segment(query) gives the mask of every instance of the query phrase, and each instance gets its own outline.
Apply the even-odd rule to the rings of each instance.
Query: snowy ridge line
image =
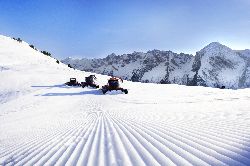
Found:
[[[116,55],[114,54],[109,55],[105,58],[91,59],[77,59],[67,58],[61,61],[67,65],[69,64],[79,70],[92,72],[102,74],[122,77],[123,79],[137,82],[173,84],[197,86],[202,86],[219,88],[223,87],[233,89],[246,88],[250,87],[249,66],[250,53],[249,50],[236,51],[231,49],[228,47],[217,42],[213,42],[196,53],[196,56],[182,53],[178,54],[171,51],[152,50],[145,53],[141,52],[135,52],[131,54]]]

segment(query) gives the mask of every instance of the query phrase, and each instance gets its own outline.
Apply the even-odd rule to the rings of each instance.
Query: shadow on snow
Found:
[[[85,91],[73,93],[49,93],[41,95],[42,96],[70,96],[85,95],[103,95],[101,91],[99,90],[98,90],[94,89],[96,90]]]
[[[66,89],[73,88],[79,88],[79,86],[68,86],[64,84],[61,84],[57,85],[52,85],[38,86],[30,86],[33,88],[68,88]]]
[[[102,91],[101,90],[89,88],[90,90],[80,92],[64,93],[49,93],[38,95],[35,96],[69,96],[86,95],[103,95]],[[33,86],[30,87],[34,88],[44,88],[48,89],[57,88],[64,88],[68,89],[75,88],[82,88],[78,86],[68,86],[64,84],[59,84],[61,85],[49,85]],[[111,92],[107,92],[106,95],[114,95],[123,94],[122,92],[118,91],[113,91]]]

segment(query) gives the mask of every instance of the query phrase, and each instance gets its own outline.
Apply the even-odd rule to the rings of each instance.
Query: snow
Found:
[[[125,78],[131,78],[133,74],[133,70],[138,69],[140,65],[140,62],[136,61],[137,62],[133,62],[128,64],[123,67],[119,66],[120,67],[116,66],[115,67],[119,70],[114,70],[114,73],[112,74],[119,76],[123,76]],[[101,69],[102,71],[102,68]]]
[[[250,49],[247,49],[243,50],[238,50],[234,52],[239,53],[243,55],[244,57],[249,58],[250,58]]]
[[[161,63],[157,66],[153,68],[153,69],[149,71],[144,74],[141,80],[145,81],[148,80],[150,82],[155,82],[153,81],[160,82],[165,77],[166,73],[165,69],[166,69],[165,63],[163,63],[165,62]]]
[[[136,83],[126,81],[121,85],[130,91],[127,95],[115,91],[104,96],[99,89],[64,86],[64,82],[68,81],[70,77],[75,77],[81,82],[89,73],[71,69],[62,64],[57,64],[54,59],[43,55],[29,48],[26,43],[19,43],[9,38],[0,36],[0,52],[1,66],[0,75],[2,80],[0,84],[0,123],[0,165],[250,165],[250,89],[232,90],[227,89],[223,90],[212,88],[171,85]],[[108,77],[103,75],[97,75],[99,85],[106,84]]]
[[[234,88],[238,88],[239,80],[243,73],[246,65],[244,60],[241,58],[239,56],[236,52],[229,48],[217,42],[213,42],[200,51],[201,54],[204,54],[201,61],[201,64],[203,64],[200,69],[199,72],[200,75],[203,75],[203,71],[207,76],[208,74],[209,78],[203,78],[208,86],[213,87],[217,84],[218,84],[219,82],[220,86],[224,85],[227,87]],[[229,63],[234,67],[230,68],[230,66],[226,67],[216,67],[212,65],[211,64],[211,58],[218,58],[218,57]],[[214,76],[211,77],[211,73],[208,72],[212,72]],[[216,64],[219,65],[223,66],[223,64]]]

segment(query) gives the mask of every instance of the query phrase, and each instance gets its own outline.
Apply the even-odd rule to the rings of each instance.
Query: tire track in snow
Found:
[[[225,158],[225,156],[220,154],[220,158],[215,159],[213,156],[216,156],[216,154],[210,151],[213,150],[208,148],[203,144],[199,144],[195,142],[195,138],[189,139],[191,138],[186,138],[183,135],[179,136],[180,134],[181,133],[169,132],[169,130],[167,135],[165,134],[167,133],[158,131],[159,129],[160,128],[154,129],[148,124],[143,124],[145,125],[140,125],[135,128],[141,128],[141,131],[146,131],[151,134],[149,135],[154,135],[154,136],[156,140],[158,136],[162,137],[160,142],[167,142],[166,146],[171,147],[173,147],[173,150],[178,152],[176,153],[181,154],[181,151],[177,149],[181,148],[184,150],[184,154],[182,153],[184,156],[188,157],[187,160],[191,159],[192,160],[194,159],[189,157],[193,156],[188,153],[190,153],[196,156],[205,161],[209,164],[214,165],[224,165],[227,164],[220,161],[223,157],[225,160],[230,160],[231,164],[235,162],[235,161],[227,157]],[[198,163],[201,163],[197,165],[205,165],[200,162],[196,161],[192,163],[194,165]],[[214,154],[210,156],[210,154],[206,154],[203,152],[208,152],[212,154]],[[237,165],[240,165],[238,164],[240,163],[236,162]],[[216,152],[218,156],[218,154],[215,150],[214,152]],[[195,148],[200,147],[197,149]],[[134,123],[132,124],[137,124],[135,123]]]
[[[131,129],[135,130],[135,132],[137,132],[142,136],[148,140],[150,143],[150,141],[157,146],[158,144],[158,149],[162,149],[166,155],[170,153],[166,151],[166,148],[170,148],[170,150],[174,153],[178,154],[182,158],[188,161],[188,160],[192,159],[189,162],[193,164],[196,163],[200,165],[204,165],[205,164],[202,160],[198,158],[194,155],[190,154],[188,155],[189,157],[185,159],[185,153],[189,154],[188,153],[179,147],[175,142],[168,140],[166,140],[166,137],[160,137],[153,132],[149,130],[147,131],[143,126],[139,125],[139,127],[137,127],[134,122],[133,124],[128,122],[128,123],[121,120],[124,125],[126,126],[130,126]],[[179,158],[175,157],[173,158],[176,160]],[[164,144],[165,141],[168,144]],[[177,163],[177,165],[180,165],[180,163]],[[187,165],[187,164],[188,163],[184,164]],[[181,164],[182,166],[182,163]]]
[[[228,145],[222,142],[226,140],[224,140],[217,137],[210,137],[211,132],[206,135],[202,134],[205,132],[203,131],[196,132],[195,130],[192,130],[188,132],[190,133],[185,132],[188,137],[189,135],[189,139],[192,140],[196,140],[194,139],[201,140],[199,139],[206,141],[208,140],[208,143],[205,143],[205,145],[211,144],[213,148],[213,145],[215,144],[214,148],[215,147],[218,147],[217,149],[219,148],[219,152],[223,154],[224,155],[228,156],[235,160],[243,161],[243,163],[248,163],[250,162],[248,158],[249,156],[249,151],[243,150],[243,147],[241,143],[240,146],[240,148],[238,148],[239,146],[239,144],[236,143],[232,141],[230,142],[230,146],[228,143]],[[184,134],[182,134],[185,130],[185,126],[181,126],[180,128],[183,130],[178,130],[177,124],[175,127],[167,126],[165,128],[165,132],[166,130],[167,129],[172,128],[172,130],[167,130],[168,131],[168,135],[172,133],[176,133],[182,135]],[[138,125],[145,126],[150,126],[150,123],[146,123],[140,122],[140,124]],[[153,123],[156,129],[159,129],[160,127],[156,125],[158,123],[153,122]],[[134,124],[138,123],[138,121],[134,121],[130,124]],[[127,122],[130,120],[126,119],[126,123]],[[190,136],[193,136],[191,139]],[[237,145],[238,146],[233,146],[233,145]],[[202,136],[202,137],[200,136],[201,134]],[[226,151],[224,150],[227,149]]]
[[[50,163],[53,165],[65,165],[66,163],[70,158],[70,157],[74,156],[73,152],[77,152],[77,149],[80,144],[81,146],[81,141],[87,138],[84,138],[85,134],[86,136],[88,132],[92,130],[95,123],[96,122],[94,122],[89,125],[91,126],[87,126],[83,129],[82,129],[81,133],[77,136],[76,137],[73,142],[73,144],[72,144],[65,150],[63,154],[59,156],[57,155],[56,154],[58,161],[54,160],[52,161],[57,163]],[[58,158],[59,157],[61,158]]]
[[[248,132],[247,130],[248,130],[250,131],[250,127],[249,130],[248,127],[246,123],[244,127],[238,124],[240,123],[236,124],[231,125],[233,126],[227,125],[227,128],[220,127],[221,125],[220,121],[216,121],[212,119],[207,120],[207,122],[203,121],[199,122],[193,120],[198,118],[196,118],[192,119],[191,122],[184,120],[176,122],[175,123],[170,120],[165,120],[165,124],[164,122],[163,124],[164,120],[159,121],[156,124],[155,121],[156,120],[153,121],[147,118],[145,117],[147,116],[140,116],[140,118],[145,119],[149,122],[158,126],[162,126],[167,128],[171,127],[175,127],[179,126],[179,127],[184,129],[187,128],[192,128],[193,132],[195,130],[203,133],[206,132],[210,132],[209,135],[220,134],[222,135],[218,138],[223,137],[223,139],[230,138],[234,138],[239,140],[237,141],[245,142],[246,144],[249,140],[250,136],[249,134],[244,134]],[[125,115],[123,118],[132,120],[136,121],[140,121],[140,119],[130,118],[132,117],[127,118]],[[201,125],[203,130],[202,130],[196,127]],[[241,132],[240,128],[242,128],[247,129]],[[113,115],[111,116],[116,116],[116,118],[119,118],[119,116]],[[233,133],[232,131],[231,133],[232,129],[236,130]],[[223,131],[223,135],[221,134]],[[136,115],[133,116],[137,117]]]
[[[19,164],[18,162],[18,165],[23,165],[26,161],[27,163],[25,164],[32,165],[36,164],[39,165],[43,165],[49,163],[53,163],[57,161],[58,159],[62,154],[69,146],[68,147],[67,142],[73,142],[72,138],[74,139],[84,131],[85,128],[89,127],[90,124],[89,124],[85,126],[81,126],[75,127],[73,125],[73,131],[71,127],[71,129],[69,132],[63,133],[63,135],[56,137],[60,140],[56,141],[54,141],[48,142],[43,145],[43,148],[40,147],[39,149],[40,149],[37,153],[32,156],[31,156],[21,163]]]
[[[59,144],[59,145],[63,143],[61,140],[68,135],[70,135],[74,134],[72,128],[72,127],[76,128],[73,130],[78,130],[80,126],[71,126],[65,129],[67,130],[63,132],[61,131],[54,133],[42,139],[40,138],[37,139],[32,142],[30,142],[26,145],[21,147],[18,151],[15,151],[8,155],[11,156],[8,158],[14,158],[12,157],[17,156],[19,157],[15,157],[14,163],[20,165],[28,161],[31,162],[35,160],[40,160],[40,157],[38,156],[42,156],[45,154],[55,146]],[[22,160],[21,164],[18,163]],[[42,153],[42,155],[39,154]]]
[[[123,159],[120,161],[122,164],[123,165],[145,165],[145,162],[148,161],[147,165],[148,164],[153,165],[159,165],[159,161],[158,163],[155,158],[140,144],[138,140],[131,136],[129,137],[127,132],[126,131],[121,129],[115,122],[110,119],[111,118],[106,117],[107,122],[114,132],[113,133],[115,138],[116,138],[115,142],[118,142],[118,146],[119,144],[121,145],[116,148],[119,153],[119,158]],[[167,162],[171,165],[172,165],[172,162],[170,161]],[[119,147],[123,147],[122,149]],[[123,158],[126,157],[125,159]]]
[[[71,139],[71,136],[78,130],[84,126],[87,126],[86,123],[80,122],[76,125],[74,121],[72,124],[67,124],[64,126],[60,126],[60,128],[53,128],[52,130],[52,134],[46,135],[44,137],[40,137],[42,136],[41,133],[39,138],[39,136],[35,138],[30,139],[29,142],[25,142],[21,144],[19,144],[19,146],[9,148],[9,151],[5,151],[4,153],[1,153],[0,158],[4,159],[2,163],[4,165],[8,163],[17,164],[22,165],[27,162],[33,163],[37,163],[35,162],[42,159],[38,156],[44,156],[39,153],[45,154],[49,151],[53,149],[55,151],[59,150],[57,148],[53,147],[53,145],[59,147],[58,145],[65,143],[61,141],[65,138]],[[94,119],[89,116],[86,117],[88,123],[88,119]],[[0,159],[0,163],[1,165],[1,161]]]
[[[227,120],[221,121],[218,119],[214,118],[214,114],[204,115],[190,115],[185,112],[182,115],[178,114],[169,114],[165,112],[157,111],[138,111],[120,106],[118,108],[106,106],[105,102],[113,98],[113,95],[104,99],[101,103],[98,98],[84,98],[78,103],[81,109],[73,111],[73,116],[82,116],[83,120],[71,121],[69,123],[62,121],[62,125],[50,129],[53,131],[42,137],[37,133],[37,137],[30,139],[27,143],[22,143],[17,146],[6,146],[4,151],[1,151],[0,158],[8,158],[4,160],[0,160],[0,164],[5,165],[96,165],[100,165],[104,166],[109,165],[247,165],[250,163],[249,156],[250,127],[242,121],[239,122]]]
[[[223,135],[214,129],[212,131],[208,129],[207,130],[205,126],[204,125],[203,130],[200,129],[195,126],[191,126],[193,127],[188,127],[194,129],[188,132],[192,133],[196,133],[200,135],[203,135],[204,137],[208,137],[213,140],[220,142],[225,141],[230,142],[230,143],[233,148],[233,144],[237,149],[237,147],[244,148],[242,147],[247,148],[247,146],[245,145],[243,145],[247,143],[248,142],[244,140],[244,137],[241,137],[234,134],[228,134],[228,129],[226,134],[224,131]],[[188,124],[184,126],[183,124],[178,124],[172,125],[172,123],[168,124],[163,124],[159,122],[157,124],[154,122],[147,121],[146,125],[152,123],[150,124],[154,124],[155,127],[159,128],[166,128],[164,129],[172,128],[176,130],[176,128],[184,129],[187,131],[189,130],[184,128],[188,125]],[[132,121],[136,123],[139,120],[135,121],[134,119],[126,119]],[[146,122],[142,122],[142,123],[146,123]],[[218,123],[217,126],[218,128]]]
[[[140,149],[141,147],[145,147],[142,149],[145,149],[142,153],[141,155],[143,156],[146,154],[142,154],[148,151],[150,153],[144,159],[147,164],[150,163],[150,160],[148,161],[149,156],[154,157],[156,161],[161,162],[158,164],[165,165],[163,164],[171,165],[175,165],[176,163],[190,165],[190,163],[189,163],[184,160],[182,160],[180,156],[167,148],[164,150],[167,150],[168,151],[167,156],[168,154],[167,158],[162,151],[162,149],[156,146],[155,148],[155,144],[149,143],[147,139],[141,136],[140,134],[129,129],[124,124],[120,124],[120,122],[115,122],[119,128],[125,132],[127,137],[132,139],[133,143],[134,141],[134,146],[138,148],[136,149]],[[141,146],[138,146],[139,145]]]

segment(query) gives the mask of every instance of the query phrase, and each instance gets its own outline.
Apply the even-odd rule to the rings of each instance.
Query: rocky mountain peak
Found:
[[[215,53],[218,52],[230,52],[234,51],[230,48],[218,42],[213,42],[211,43],[202,49],[200,52],[205,52],[209,54]]]
[[[228,47],[218,42],[213,42],[197,52],[195,56],[183,53],[179,54],[169,51],[152,50],[145,53],[141,52],[134,52],[130,54],[126,54],[120,55],[112,54],[102,59],[95,59],[89,60],[85,59],[79,60],[66,59],[62,61],[66,64],[69,64],[78,69],[85,71],[89,71],[102,74],[121,77],[128,80],[140,82],[147,82],[169,84],[196,85],[214,87],[220,87],[224,86],[227,88],[237,88],[250,87],[250,58],[245,57],[250,55],[250,50],[239,51],[235,51]]]
[[[212,42],[206,46],[209,47],[218,47],[225,46],[223,45],[219,42]]]

